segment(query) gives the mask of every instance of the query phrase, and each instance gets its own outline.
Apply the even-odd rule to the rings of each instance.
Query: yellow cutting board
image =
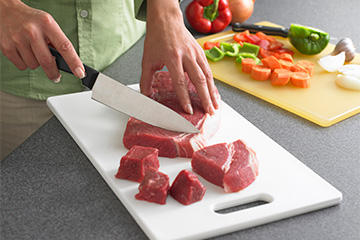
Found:
[[[279,37],[275,37],[284,44],[285,47],[295,52],[293,57],[295,62],[302,60],[309,60],[315,63],[315,72],[311,79],[311,86],[308,88],[299,88],[295,87],[290,83],[285,86],[272,86],[270,81],[257,81],[252,79],[250,75],[242,72],[240,63],[235,62],[235,58],[225,57],[221,61],[215,62],[209,61],[214,78],[224,82],[253,95],[307,119],[323,127],[327,127],[356,114],[360,112],[360,91],[350,90],[342,88],[336,85],[335,81],[338,73],[329,73],[323,70],[317,62],[322,57],[331,53],[336,45],[329,44],[324,51],[317,55],[311,56],[301,54],[293,47],[287,39]],[[196,39],[202,47],[206,41],[224,41],[233,42],[233,36],[237,33],[230,31],[223,32]],[[356,58],[350,63],[355,64],[360,64],[360,54],[356,53]],[[257,24],[279,27],[281,26],[268,22],[261,22]]]

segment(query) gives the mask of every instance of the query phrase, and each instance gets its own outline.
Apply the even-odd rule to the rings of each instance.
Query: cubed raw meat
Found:
[[[249,186],[256,178],[259,172],[258,160],[254,151],[243,142],[240,140],[228,144],[224,143],[209,146],[195,152],[191,162],[193,171],[197,173],[208,181],[216,185],[224,188],[225,192],[237,192]]]
[[[203,197],[205,193],[206,189],[195,174],[190,171],[186,170],[182,170],[177,176],[174,181],[170,188],[170,195],[176,200],[181,203],[185,205],[188,205],[198,201],[202,200]]]
[[[139,200],[144,200],[150,202],[161,204],[165,204],[168,193],[170,186],[169,181],[169,177],[165,174],[152,167],[149,167],[146,171],[145,175],[142,181],[139,186],[139,193],[135,195],[135,198]]]
[[[152,168],[158,169],[160,165],[159,166],[158,153],[158,149],[155,148],[139,146],[135,145],[130,149],[126,155],[121,158],[120,165],[117,173],[114,177],[121,179],[125,179],[141,183],[140,182],[143,180],[146,170],[150,167],[154,167]]]

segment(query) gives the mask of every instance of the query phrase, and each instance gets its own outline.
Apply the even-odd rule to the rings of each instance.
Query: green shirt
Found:
[[[97,70],[102,71],[117,59],[122,54],[132,46],[145,32],[145,22],[136,19],[135,16],[143,21],[146,17],[146,1],[142,0],[59,0],[23,0],[24,3],[31,7],[43,10],[52,15],[74,46],[84,64],[92,67]],[[43,100],[51,96],[82,91],[83,87],[80,80],[71,74],[61,72],[62,77],[60,83],[54,83],[47,78],[41,67],[34,70],[28,69],[22,72],[14,66],[6,57],[1,54],[0,65],[1,74],[0,83],[1,90],[14,95],[36,99]]]

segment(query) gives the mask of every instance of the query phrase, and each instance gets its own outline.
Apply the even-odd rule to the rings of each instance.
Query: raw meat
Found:
[[[194,151],[198,150],[204,147],[207,141],[213,136],[220,126],[220,110],[216,110],[216,113],[212,116],[204,112],[194,86],[187,76],[188,89],[194,111],[193,115],[186,114],[182,109],[175,94],[169,73],[164,71],[160,72],[157,72],[154,76],[152,87],[153,89],[152,93],[149,97],[165,105],[179,113],[200,130],[200,134],[192,134],[180,133],[162,129],[145,123],[132,117],[128,120],[123,139],[123,143],[126,148],[130,149],[132,146],[137,145],[152,147],[159,149],[159,156],[173,158],[178,156],[181,157],[191,158]]]
[[[181,203],[185,205],[188,205],[198,201],[202,200],[203,197],[205,193],[206,189],[195,174],[187,170],[182,170],[177,176],[174,181],[170,188],[170,195],[176,200]]]
[[[158,149],[155,148],[139,146],[135,145],[130,149],[126,155],[121,158],[120,165],[117,173],[114,177],[121,179],[125,179],[141,183],[140,182],[144,179],[145,171],[150,167],[154,167],[152,168],[158,169],[160,166],[158,158]]]
[[[240,140],[228,144],[224,143],[214,145],[206,147],[194,153],[191,163],[194,172],[198,173],[201,176],[208,181],[216,185],[224,188],[225,192],[237,192],[247,187],[255,180],[258,175],[259,171],[258,161],[255,152]]]
[[[166,202],[166,200],[170,186],[169,181],[169,177],[165,174],[161,172],[154,168],[151,167],[146,170],[145,176],[139,186],[139,193],[135,195],[135,198],[139,200],[143,200],[164,205]]]

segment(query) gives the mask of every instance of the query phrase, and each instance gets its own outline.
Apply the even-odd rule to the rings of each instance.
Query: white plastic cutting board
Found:
[[[207,190],[202,201],[186,206],[179,203],[169,196],[166,205],[161,205],[137,200],[133,197],[138,191],[138,183],[114,178],[118,169],[121,157],[128,151],[122,144],[122,138],[128,117],[95,101],[91,100],[91,91],[48,98],[48,105],[127,209],[150,239],[202,239],[256,226],[338,204],[342,198],[342,194],[319,176],[223,102],[222,123],[218,132],[211,140],[209,144],[232,141],[241,139],[254,149],[259,160],[260,172],[258,178],[246,189],[237,193],[225,193],[223,189],[212,184],[199,177],[200,181],[204,184]],[[179,172],[184,169],[191,170],[190,159],[182,158],[160,158],[160,171],[169,175],[171,183]],[[248,203],[256,201],[265,201],[269,203],[225,214],[220,214],[215,211]]]

